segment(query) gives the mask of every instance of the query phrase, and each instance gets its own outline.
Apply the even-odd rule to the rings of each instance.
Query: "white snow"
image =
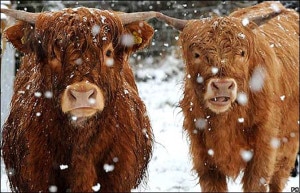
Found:
[[[213,149],[209,149],[208,152],[209,155],[212,156],[214,155],[214,153]]]
[[[60,167],[61,170],[64,170],[68,168],[68,165],[61,164]]]
[[[83,61],[82,58],[79,58],[75,60],[75,64],[80,65],[84,62]]]
[[[202,118],[198,118],[200,119],[195,120],[195,127],[199,129],[205,129],[207,124],[207,120]]]
[[[280,13],[281,11],[282,10],[278,7],[279,6],[273,3],[270,5],[272,10],[276,13]]]
[[[92,187],[93,191],[98,192],[100,190],[101,186],[98,182],[96,185]]]
[[[49,192],[57,192],[57,186],[53,185],[49,186]]]
[[[240,153],[241,156],[244,161],[247,162],[251,160],[253,156],[253,152],[249,150],[241,150]]]
[[[242,21],[242,25],[245,26],[247,26],[249,23],[249,19],[248,18],[244,18]]]
[[[130,34],[124,34],[123,36],[122,34],[121,41],[122,45],[127,46],[125,47],[130,47],[134,45],[134,36]]]
[[[272,148],[276,149],[279,148],[280,144],[280,140],[277,138],[272,138],[270,142]]]
[[[105,171],[106,172],[112,172],[114,169],[114,165],[106,164],[104,164],[103,168]]]
[[[204,79],[203,78],[200,74],[198,74],[196,79],[197,83],[201,84],[202,82],[203,84]]]
[[[34,96],[38,98],[42,96],[42,93],[40,92],[36,92],[35,91]]]
[[[92,34],[94,37],[98,34],[99,34],[100,30],[101,29],[99,25],[93,25],[91,30]]]
[[[114,59],[113,58],[109,58],[105,60],[105,62],[106,66],[110,67],[114,65]]]
[[[238,118],[238,122],[241,123],[243,123],[244,122],[244,118]]]
[[[245,39],[245,35],[242,33],[238,33],[238,37],[241,39]]]
[[[44,98],[49,98],[49,99],[53,97],[53,93],[50,91],[45,91],[44,96],[46,97]]]
[[[241,105],[246,105],[248,103],[248,99],[247,94],[243,92],[239,92],[237,95],[237,102]]]
[[[251,76],[249,84],[250,90],[254,92],[259,91],[263,88],[265,76],[265,69],[262,67],[256,67],[253,72],[252,76]]]
[[[211,70],[212,74],[214,75],[218,73],[219,69],[216,67],[212,67]]]

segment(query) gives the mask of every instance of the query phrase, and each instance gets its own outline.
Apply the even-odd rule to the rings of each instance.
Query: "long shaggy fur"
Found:
[[[184,116],[184,128],[190,140],[190,151],[193,161],[194,169],[198,174],[202,192],[218,192],[227,191],[226,177],[236,178],[241,172],[245,173],[242,180],[244,192],[254,191],[263,192],[269,188],[270,192],[277,192],[282,191],[292,169],[299,146],[299,15],[295,11],[287,9],[277,4],[282,11],[279,15],[259,26],[251,22],[247,25],[242,25],[243,19],[265,14],[270,11],[273,2],[266,2],[255,6],[238,10],[227,17],[217,17],[199,20],[190,20],[182,31],[180,37],[184,59],[186,63],[186,75],[184,89],[184,97],[180,103]],[[244,106],[235,102],[227,112],[217,114],[208,109],[204,103],[204,95],[207,88],[207,84],[211,78],[232,78],[237,82],[238,92],[247,94],[248,103]],[[250,89],[249,83],[256,69],[262,70],[264,74],[263,88],[257,92]],[[249,161],[242,159],[243,151],[253,156]],[[205,129],[197,128],[198,119],[204,121]],[[212,74],[211,67],[219,69],[218,74]],[[193,55],[193,49],[199,50],[197,56]],[[203,78],[203,82],[198,81],[199,76]],[[239,122],[239,118],[244,118],[244,122]]]
[[[6,29],[6,37],[16,48],[25,53],[21,66],[16,76],[10,114],[3,128],[3,156],[12,191],[17,192],[28,192],[49,191],[49,187],[56,186],[58,192],[93,192],[92,187],[100,183],[100,192],[128,192],[139,185],[146,175],[148,163],[151,157],[153,136],[151,127],[144,103],[139,96],[132,71],[128,63],[128,58],[131,53],[146,46],[152,37],[153,33],[152,27],[145,22],[136,22],[123,26],[117,15],[113,12],[84,8],[66,9],[52,13],[42,13],[37,20],[34,27],[24,21]],[[64,90],[68,85],[80,81],[88,81],[98,86],[104,91],[105,105],[103,111],[79,124],[75,124],[68,114],[61,113],[61,97]],[[128,48],[120,43],[123,34],[133,34],[134,31],[143,41]],[[114,62],[113,66],[107,66],[104,61],[107,47],[111,49]],[[46,95],[48,91],[53,94],[52,98]],[[67,165],[66,169],[60,167]]]

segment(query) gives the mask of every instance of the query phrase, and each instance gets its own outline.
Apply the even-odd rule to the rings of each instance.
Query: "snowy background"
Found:
[[[159,33],[156,26],[162,26],[162,23],[152,22],[156,30],[151,46],[141,53],[136,54],[131,57],[131,62],[135,74],[140,95],[146,105],[149,117],[150,117],[155,139],[153,155],[149,165],[148,178],[145,185],[142,185],[134,191],[143,192],[197,192],[201,191],[198,181],[197,175],[191,170],[192,166],[188,148],[188,139],[182,128],[183,117],[180,109],[178,103],[182,97],[183,79],[183,63],[177,50],[172,45],[177,42],[176,31],[165,25],[163,33]],[[8,97],[11,93],[11,82],[13,78],[12,74],[14,70],[13,65],[15,62],[14,52],[11,47],[7,45],[6,53],[2,54],[1,79],[1,126],[5,118],[5,112],[9,105]],[[189,4],[179,3],[172,3],[168,8],[172,10],[176,7],[175,12],[182,13],[186,16],[190,16],[181,10],[187,9],[194,17],[199,8],[192,9],[193,1]],[[1,160],[1,192],[10,192],[9,186],[2,159]],[[239,184],[242,174],[235,182],[228,180],[229,192],[241,192],[243,187]],[[284,192],[291,192],[291,187],[299,187],[299,175],[295,178],[290,177]],[[219,3],[212,9],[215,13],[220,14],[225,13],[223,8],[231,5],[227,3]],[[60,9],[66,6],[61,3],[52,1],[52,9]],[[131,6],[137,6],[137,8],[146,7],[143,3],[137,4],[130,2]],[[156,5],[147,5],[149,9],[153,10]],[[121,10],[125,11],[129,11],[126,6]],[[154,52],[156,48],[159,48],[158,54]],[[119,4],[114,1],[110,6]],[[75,2],[73,1],[66,1],[69,3]],[[164,40],[164,35],[168,35]],[[180,10],[176,10],[179,6]],[[149,3],[150,1],[144,1]]]

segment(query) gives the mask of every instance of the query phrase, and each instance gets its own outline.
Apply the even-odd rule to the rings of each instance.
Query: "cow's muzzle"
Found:
[[[207,91],[204,96],[205,102],[206,100],[206,106],[210,109],[216,113],[219,113],[227,111],[231,106],[231,103],[235,101],[237,94],[237,85],[234,79],[226,78],[224,79],[211,79],[208,83],[207,87]]]
[[[74,119],[78,118],[89,117],[93,115],[98,112],[103,110],[105,102],[104,101],[104,96],[102,91],[99,87],[94,84],[90,83],[87,81],[83,81],[81,82],[72,84],[72,85],[67,86],[62,96],[61,105],[62,110],[64,113],[68,113],[73,116]]]

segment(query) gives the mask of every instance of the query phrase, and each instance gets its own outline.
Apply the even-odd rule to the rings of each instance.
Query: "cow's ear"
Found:
[[[128,24],[127,24],[124,26],[125,30],[123,36],[122,34],[121,42],[123,46],[126,46],[129,52],[134,52],[147,46],[150,42],[152,38],[154,33],[154,29],[148,23],[144,21],[139,21]]]
[[[34,27],[28,23],[26,22],[19,22],[14,25],[6,29],[4,33],[6,39],[13,44],[14,47],[18,50],[24,53],[27,53],[31,51],[30,47],[32,47],[30,45],[33,40],[31,36],[32,36],[34,29]]]

